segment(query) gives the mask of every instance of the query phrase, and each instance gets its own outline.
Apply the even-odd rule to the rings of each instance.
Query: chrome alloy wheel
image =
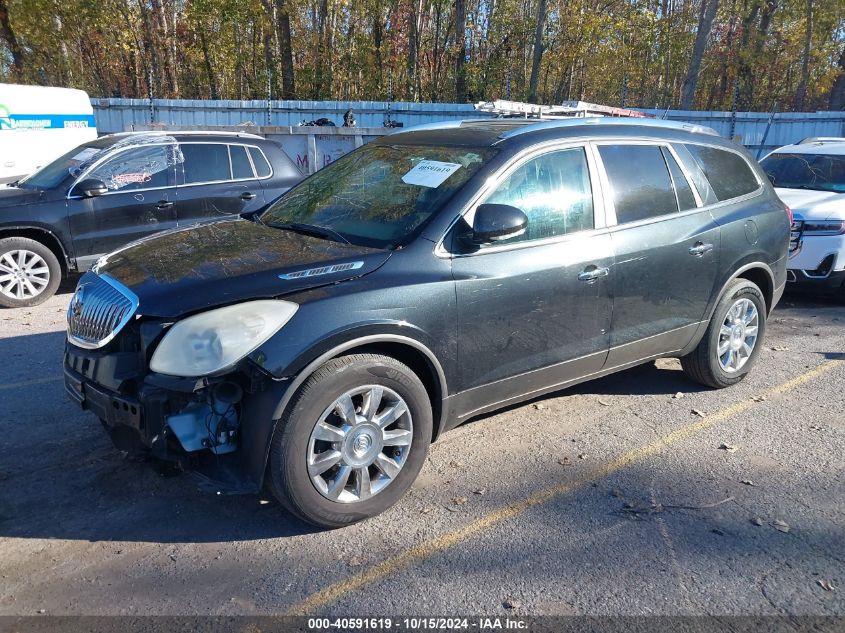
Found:
[[[738,371],[746,364],[752,353],[757,342],[759,322],[759,315],[757,307],[751,300],[743,298],[736,301],[728,310],[720,330],[717,351],[721,368],[727,373],[734,373]]]
[[[378,385],[366,385],[346,392],[325,410],[311,433],[307,451],[307,468],[312,483],[323,496],[333,501],[347,503],[363,501],[379,493],[392,483],[401,471],[409,455],[413,432],[413,424],[407,404],[394,390]]]
[[[31,251],[22,249],[17,249],[3,253],[0,257],[0,293],[9,298],[20,300],[29,299],[37,296],[43,292],[50,282],[50,273],[48,265],[40,255]]]

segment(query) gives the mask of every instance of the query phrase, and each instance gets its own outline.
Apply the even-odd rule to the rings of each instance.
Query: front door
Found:
[[[611,277],[612,291],[614,296],[611,346],[607,367],[621,366],[658,355],[679,351],[691,341],[705,313],[716,282],[720,241],[720,229],[693,189],[668,146],[642,143],[610,143],[597,146],[611,190],[611,204],[616,216],[616,227],[611,229],[615,262]]]
[[[73,238],[74,256],[80,269],[87,269],[102,255],[115,250],[135,240],[176,226],[174,172],[174,145],[154,144],[123,150],[84,175],[84,179],[99,179],[106,185],[108,192],[92,198],[83,197],[79,191],[71,190],[67,203],[70,228]]]
[[[246,149],[243,145],[206,142],[180,143],[183,161],[177,173],[179,195],[177,213],[179,226],[187,226],[201,222],[227,218],[243,213],[259,210],[265,205],[264,191],[255,175],[253,166]]]
[[[453,274],[456,284],[458,315],[458,343],[463,417],[493,404],[503,404],[529,393],[539,392],[602,369],[608,349],[611,306],[608,275],[613,263],[611,239],[602,225],[601,205],[595,203],[587,153],[580,145],[536,154],[511,168],[502,182],[479,202],[509,204],[523,210],[530,221],[523,235],[469,252],[457,252],[453,259]],[[471,213],[455,227],[455,235],[472,223]],[[454,238],[452,250],[461,251],[460,239]]]

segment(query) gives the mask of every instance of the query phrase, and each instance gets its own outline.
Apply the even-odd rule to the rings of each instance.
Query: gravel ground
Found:
[[[416,485],[400,503],[379,518],[341,530],[319,532],[291,518],[271,500],[201,494],[187,476],[165,477],[144,464],[128,462],[115,451],[98,423],[67,400],[60,380],[65,308],[72,288],[66,285],[58,296],[38,308],[0,311],[0,604],[0,615],[243,614],[321,613],[343,615],[437,614],[552,615],[845,615],[845,306],[787,298],[775,312],[758,366],[745,382],[724,391],[710,391],[685,380],[675,360],[659,361],[470,422],[437,441]]]

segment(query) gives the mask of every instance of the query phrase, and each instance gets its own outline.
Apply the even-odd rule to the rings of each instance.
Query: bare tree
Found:
[[[23,76],[24,52],[11,25],[9,17],[7,0],[0,0],[0,32],[12,56],[12,64],[13,76],[16,80],[20,80]]]
[[[455,0],[454,4],[455,8],[455,55],[454,59],[455,69],[455,102],[462,103],[466,101],[466,85],[465,66],[466,44],[466,25],[467,11],[466,0]]]
[[[836,111],[845,109],[845,48],[844,46],[838,60],[838,65],[840,72],[830,92],[829,105],[830,110]]]
[[[805,37],[800,82],[796,93],[795,102],[795,110],[800,111],[804,109],[809,79],[809,69],[813,24],[813,4],[812,0],[806,0],[806,20]]]
[[[702,60],[710,34],[713,22],[718,9],[719,0],[703,0],[699,17],[697,33],[689,68],[682,86],[682,92],[680,106],[681,110],[689,110],[693,108],[698,79]]]
[[[538,0],[537,19],[535,34],[533,51],[532,68],[530,77],[528,102],[537,103],[537,92],[543,52],[543,37],[546,19],[546,0]]]

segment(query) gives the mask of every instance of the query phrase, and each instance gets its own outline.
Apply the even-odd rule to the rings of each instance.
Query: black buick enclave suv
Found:
[[[764,174],[746,152],[706,128],[658,121],[583,119],[545,122],[499,120],[426,126],[388,136],[362,147],[306,179],[264,213],[166,233],[113,253],[82,278],[68,310],[65,385],[70,398],[99,417],[119,447],[170,460],[212,476],[231,490],[258,492],[265,483],[289,511],[319,526],[338,526],[373,516],[397,501],[417,477],[431,440],[473,416],[660,357],[678,357],[691,379],[715,388],[736,384],[750,371],[761,348],[767,317],[783,292],[790,220]]]

